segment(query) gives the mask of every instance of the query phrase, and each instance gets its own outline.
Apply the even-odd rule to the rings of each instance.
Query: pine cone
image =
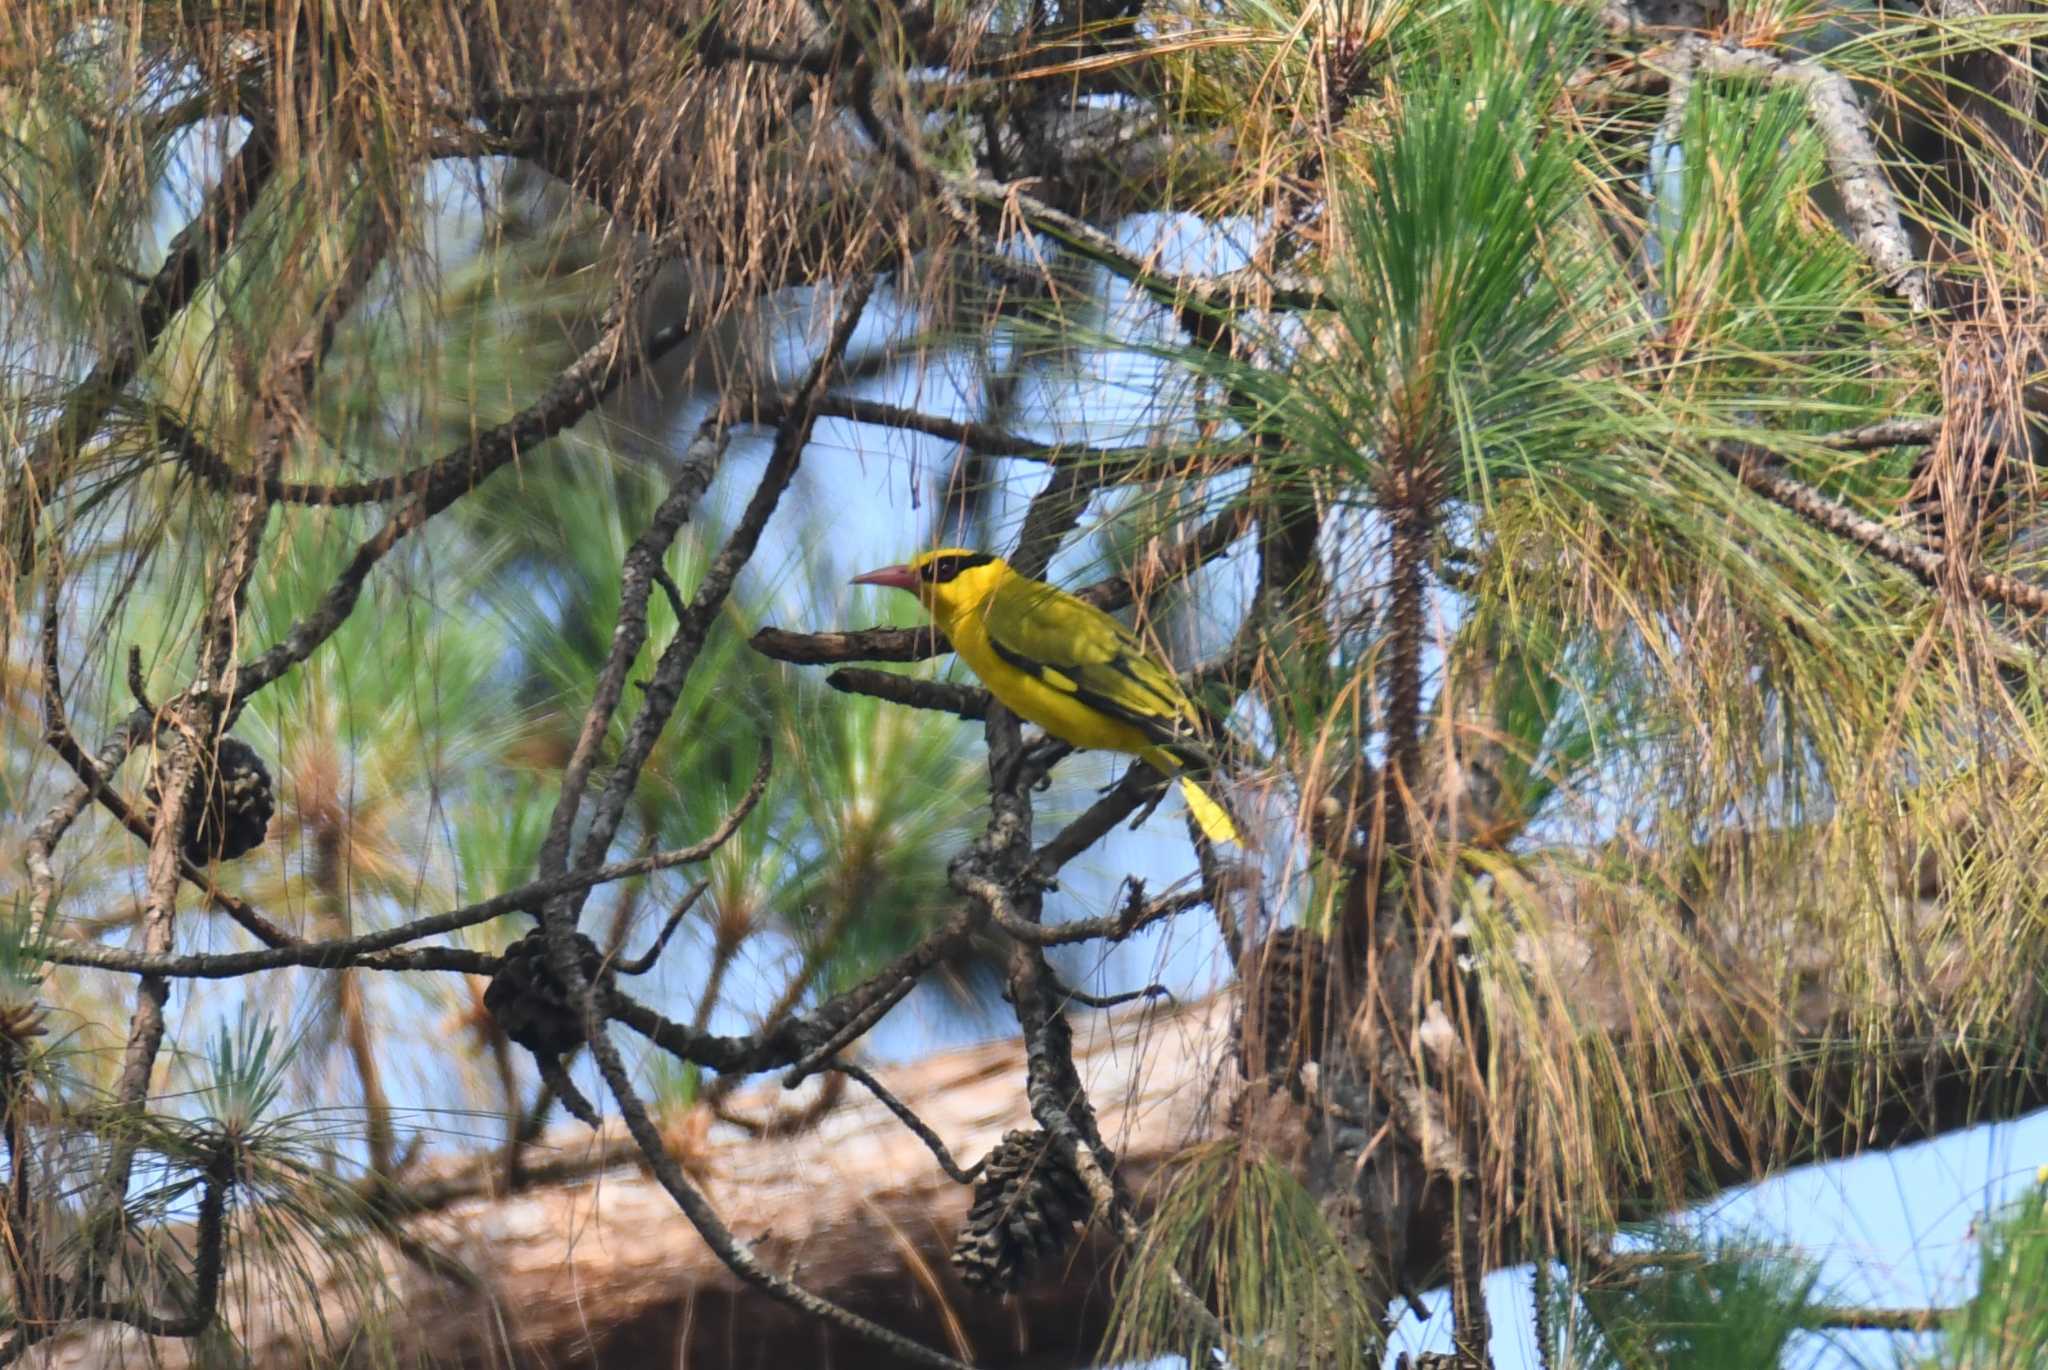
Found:
[[[1292,1079],[1302,1063],[1320,1060],[1328,1032],[1329,965],[1324,938],[1291,926],[1277,930],[1248,958],[1239,1028],[1240,1063],[1247,1078],[1283,1076]]]
[[[1057,1254],[1072,1242],[1077,1223],[1085,1222],[1092,1212],[1092,1199],[1069,1159],[1043,1131],[1010,1131],[989,1155],[975,1186],[975,1200],[950,1258],[966,1285],[994,1294],[1015,1291],[1040,1261]]]
[[[232,737],[222,737],[214,757],[202,760],[202,776],[185,814],[181,846],[184,856],[196,865],[238,859],[264,842],[275,807],[271,777],[260,757],[250,746]],[[158,779],[153,775],[143,793],[153,813],[162,800]]]
[[[544,930],[537,926],[507,948],[500,966],[484,993],[483,1004],[511,1040],[538,1055],[553,1058],[582,1044],[585,1039],[583,1016],[579,1007],[570,1002],[565,987],[549,965]],[[584,934],[574,934],[584,975],[593,980],[599,975],[601,959],[595,944]]]

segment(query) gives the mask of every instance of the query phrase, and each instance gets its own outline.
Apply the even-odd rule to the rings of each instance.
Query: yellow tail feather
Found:
[[[1214,842],[1241,843],[1240,835],[1227,811],[1194,781],[1184,775],[1179,780],[1180,787],[1191,814],[1208,838]]]

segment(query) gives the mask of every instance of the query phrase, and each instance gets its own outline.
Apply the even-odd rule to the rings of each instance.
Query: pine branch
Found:
[[[797,664],[829,664],[850,661],[912,662],[951,652],[950,644],[933,628],[897,629],[879,628],[841,632],[802,633],[763,626],[749,640],[749,647],[772,659]]]
[[[30,447],[10,484],[13,494],[3,511],[16,527],[4,544],[13,550],[19,567],[31,562],[37,513],[64,482],[66,462],[96,434],[170,322],[185,308],[239,233],[255,203],[279,169],[279,148],[273,126],[258,118],[209,191],[195,217],[172,238],[165,260],[136,304],[135,327],[73,387],[60,412]]]
[[[1710,75],[1758,79],[1797,90],[1805,97],[1808,113],[1823,144],[1836,189],[1854,228],[1853,239],[1877,270],[1884,287],[1904,299],[1916,316],[1931,313],[1932,305],[1926,271],[1914,254],[1899,205],[1870,132],[1870,123],[1848,78],[1813,59],[1787,60],[1757,49],[1695,36],[1680,39],[1675,47]]]
[[[1880,559],[1902,569],[1929,588],[1939,590],[1947,583],[1945,558],[1923,546],[1898,535],[1784,472],[1774,453],[1745,444],[1721,443],[1714,447],[1714,458],[1746,487],[1824,531],[1862,547]],[[1964,566],[1959,569],[1961,581],[1985,600],[2030,613],[2048,612],[2048,591],[2001,573]]]

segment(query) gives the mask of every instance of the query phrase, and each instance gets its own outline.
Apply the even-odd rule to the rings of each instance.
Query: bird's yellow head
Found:
[[[1005,562],[994,555],[963,548],[941,548],[915,557],[906,563],[881,568],[853,577],[853,584],[877,585],[905,590],[915,594],[943,629],[963,612],[980,605],[1010,572]]]

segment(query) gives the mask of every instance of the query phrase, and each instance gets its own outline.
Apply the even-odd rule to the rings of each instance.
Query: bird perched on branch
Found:
[[[1185,772],[1210,764],[1203,746],[1202,719],[1170,670],[1148,653],[1134,633],[1105,612],[1046,583],[1020,575],[998,556],[949,547],[854,577],[853,583],[901,589],[915,594],[958,653],[1002,705],[1075,747],[1109,749],[1133,755],[1178,782],[1192,815],[1211,841],[1239,841],[1237,830],[1226,809]]]

